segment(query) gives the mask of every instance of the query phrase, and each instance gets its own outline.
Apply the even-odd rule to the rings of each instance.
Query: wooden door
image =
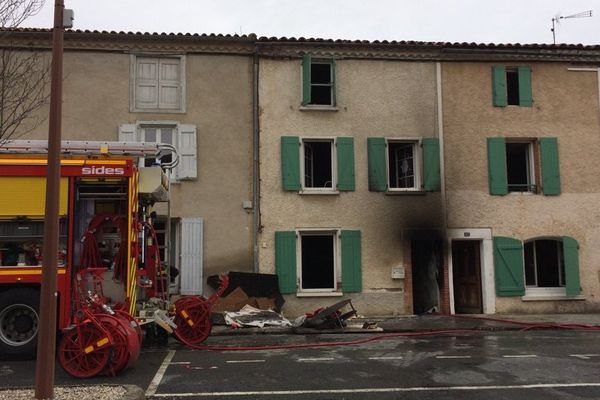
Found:
[[[452,241],[452,264],[454,291],[454,307],[456,313],[466,313],[473,314],[482,313],[481,269],[480,258],[480,241]]]

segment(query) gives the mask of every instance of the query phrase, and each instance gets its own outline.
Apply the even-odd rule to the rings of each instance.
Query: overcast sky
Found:
[[[75,29],[155,32],[244,34],[255,33],[259,36],[294,37],[313,37],[339,39],[435,41],[491,43],[552,43],[551,23],[552,17],[572,15],[583,11],[594,10],[591,18],[562,19],[556,27],[557,43],[600,44],[600,0],[359,0],[65,0],[65,7],[75,10]],[[51,28],[54,0],[47,0],[44,9],[36,16],[28,20],[23,26],[43,28]]]

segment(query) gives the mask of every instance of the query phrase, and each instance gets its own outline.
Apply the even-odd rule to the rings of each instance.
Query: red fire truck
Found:
[[[205,299],[195,298],[174,305],[169,302],[169,271],[160,262],[156,237],[152,224],[151,212],[154,203],[168,201],[168,171],[177,164],[177,153],[171,145],[154,143],[86,142],[63,141],[61,153],[59,260],[57,282],[58,310],[58,327],[63,333],[63,343],[59,345],[59,352],[73,352],[73,346],[79,347],[82,357],[96,356],[98,363],[104,362],[103,349],[117,342],[118,330],[130,332],[103,314],[102,309],[115,310],[139,330],[138,324],[156,322],[186,342],[199,343],[210,333],[210,318],[206,316],[206,307],[196,308]],[[39,294],[42,269],[41,257],[47,163],[47,141],[14,141],[0,142],[0,354],[21,358],[34,357],[37,343]],[[75,370],[87,368],[89,360],[84,360],[72,366]],[[95,320],[92,314],[101,316],[102,323],[89,325],[90,319]],[[82,371],[81,376],[93,376],[93,371]],[[111,335],[111,323],[117,327]]]

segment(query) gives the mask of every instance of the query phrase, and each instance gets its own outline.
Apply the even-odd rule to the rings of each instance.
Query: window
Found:
[[[354,153],[353,138],[349,137],[325,138],[301,138],[297,136],[282,136],[281,141],[282,182],[283,190],[307,193],[336,193],[340,191],[355,191]]]
[[[581,292],[579,270],[579,244],[574,238],[567,236],[556,238],[542,238],[529,240],[524,243],[517,239],[506,237],[494,237],[494,258],[496,289],[497,296],[527,296],[526,300],[542,300],[554,297],[562,298],[568,295],[579,299]]]
[[[178,164],[172,172],[171,177],[172,181],[188,180],[197,178],[197,133],[195,125],[185,124],[181,124],[175,121],[142,121],[135,124],[124,124],[119,126],[119,141],[126,142],[139,142],[166,143],[174,145],[177,150],[179,158]],[[140,160],[140,166],[148,166],[154,164],[157,160],[149,158]],[[158,161],[163,163],[171,161],[171,155],[166,155]]]
[[[560,195],[560,177],[557,138],[542,138],[530,140],[518,139],[508,139],[501,137],[495,137],[487,139],[488,151],[488,162],[489,190],[491,195],[504,195],[510,192],[517,192],[542,193],[546,195]]]
[[[275,231],[275,266],[281,293],[285,294],[298,293],[312,294],[338,292],[362,292],[361,249],[361,232],[350,230],[324,229],[323,230]]]
[[[493,105],[497,107],[504,107],[508,105],[527,107],[531,107],[533,102],[532,96],[531,71],[530,67],[516,67],[492,66],[492,73],[493,95]]]
[[[507,186],[509,192],[536,192],[533,156],[533,143],[529,142],[506,142]]]
[[[439,142],[438,138],[406,139],[372,137],[367,139],[368,147],[369,190],[376,191],[400,192],[405,191],[433,191],[440,190]]]
[[[525,242],[524,246],[525,268],[525,283],[527,287],[565,287],[564,255],[562,248],[562,242],[558,240],[542,239]]]
[[[329,59],[312,59],[310,55],[305,55],[302,62],[303,96],[302,106],[335,106],[335,64],[333,60]]]
[[[181,56],[149,57],[132,55],[131,72],[132,91],[130,104],[131,112],[155,111],[168,112],[185,112],[185,58]]]

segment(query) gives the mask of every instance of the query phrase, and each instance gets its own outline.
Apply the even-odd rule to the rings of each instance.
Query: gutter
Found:
[[[253,164],[252,168],[253,194],[252,202],[253,210],[253,273],[259,273],[259,250],[258,239],[260,228],[260,188],[259,165],[260,160],[259,155],[259,131],[258,90],[259,68],[259,61],[258,48],[255,48],[253,55],[252,78],[252,110],[253,148]]]

